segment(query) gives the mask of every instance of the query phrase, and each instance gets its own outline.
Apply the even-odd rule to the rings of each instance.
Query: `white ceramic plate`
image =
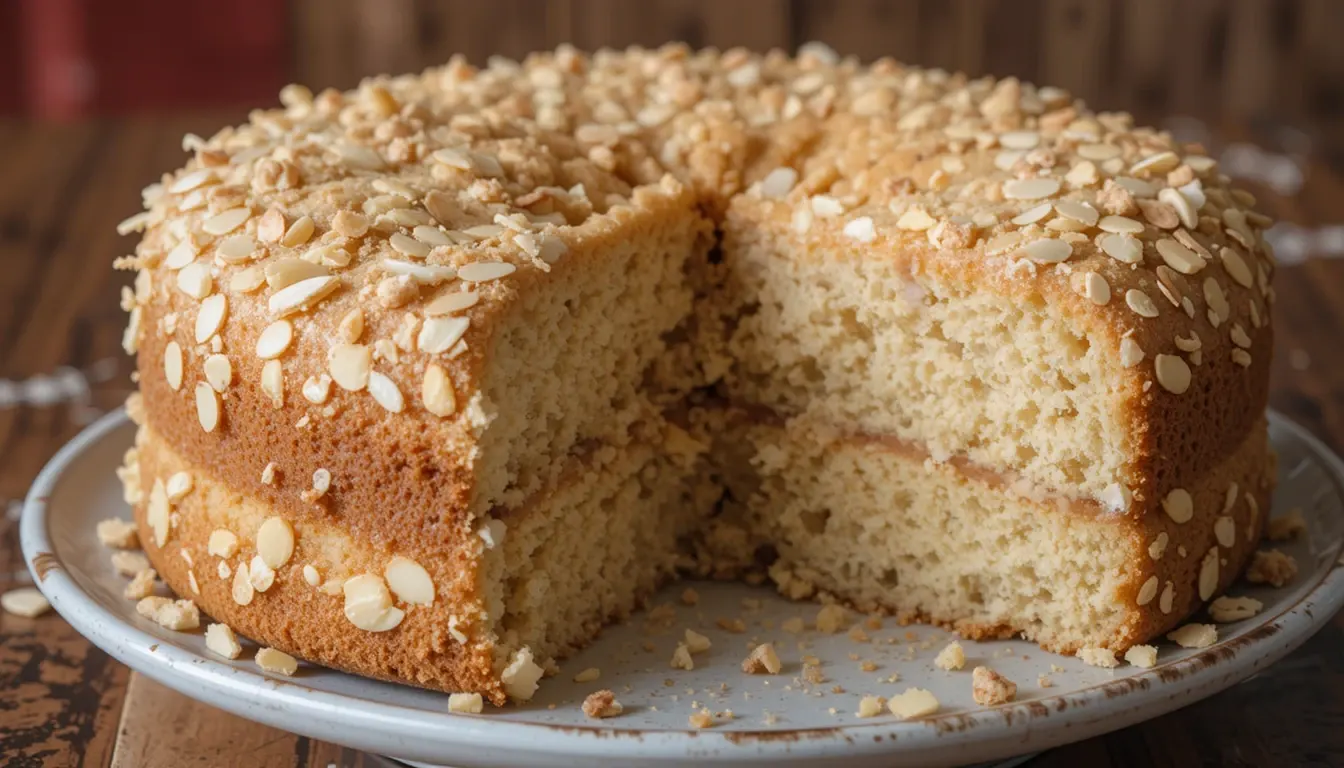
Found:
[[[686,607],[678,599],[686,584],[672,585],[657,600],[675,614],[668,630],[658,630],[647,613],[606,631],[592,647],[564,664],[561,674],[544,682],[536,701],[475,716],[448,714],[445,696],[305,665],[293,679],[263,673],[246,654],[233,663],[205,652],[202,634],[170,632],[138,617],[93,530],[98,519],[128,514],[114,470],[132,439],[132,427],[120,412],[101,419],[58,453],[39,476],[26,502],[21,525],[22,550],[42,590],[65,619],[110,655],[173,689],[238,715],[312,737],[404,759],[456,765],[636,765],[706,760],[777,764],[789,761],[843,761],[848,765],[950,765],[1001,759],[1101,734],[1177,709],[1238,682],[1289,653],[1331,618],[1344,602],[1344,570],[1336,567],[1344,537],[1344,464],[1302,429],[1272,412],[1269,425],[1282,470],[1273,510],[1303,509],[1310,534],[1286,547],[1301,567],[1297,580],[1281,590],[1235,588],[1266,603],[1261,615],[1220,628],[1220,642],[1197,652],[1162,644],[1157,668],[1102,670],[1016,640],[966,644],[967,671],[939,672],[931,661],[951,636],[941,630],[886,621],[863,642],[841,633],[788,635],[778,627],[788,617],[814,618],[817,606],[787,602],[762,586],[698,584],[699,605]],[[940,713],[921,721],[855,717],[861,695],[896,695],[910,685],[932,689],[944,705]],[[970,667],[989,664],[1019,684],[1016,703],[985,709],[971,703]],[[787,666],[779,676],[748,676],[737,668],[752,641],[774,640]],[[669,669],[670,654],[688,625],[709,636],[714,644],[690,672]],[[612,687],[626,713],[605,721],[586,720],[577,706],[589,692]],[[688,728],[688,717],[696,705],[735,715],[704,731]],[[820,657],[827,682],[814,686],[800,678],[803,654]],[[718,618],[743,618],[747,633],[734,635],[716,626]],[[573,683],[572,676],[590,666],[602,670],[598,682]],[[1041,673],[1049,673],[1052,687],[1037,684]]]

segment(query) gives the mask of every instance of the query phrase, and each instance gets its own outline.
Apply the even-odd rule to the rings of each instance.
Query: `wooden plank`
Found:
[[[254,768],[293,768],[306,764],[310,740],[233,716],[181,695],[137,673],[130,676],[122,718],[116,732],[116,746],[110,768],[135,768],[244,765]]]

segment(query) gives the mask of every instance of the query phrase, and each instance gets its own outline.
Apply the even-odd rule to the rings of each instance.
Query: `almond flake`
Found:
[[[842,230],[845,235],[861,243],[868,243],[873,241],[876,237],[876,233],[873,221],[871,217],[864,216],[852,220],[846,223]]]
[[[208,234],[216,236],[222,236],[236,229],[247,221],[251,216],[251,210],[240,207],[230,209],[222,212],[205,220],[202,225],[202,229]]]
[[[227,297],[222,294],[215,294],[204,299],[198,311],[195,323],[195,339],[197,343],[205,343],[220,330],[227,317],[228,308]]]
[[[1201,270],[1205,264],[1196,253],[1172,239],[1165,238],[1157,241],[1156,249],[1167,265],[1176,271],[1186,275],[1194,274]]]
[[[256,355],[264,360],[276,359],[287,350],[293,339],[293,326],[288,320],[277,320],[266,327],[259,336],[256,343]]]
[[[513,264],[506,262],[476,262],[464,265],[458,269],[457,274],[458,278],[466,282],[485,282],[502,278],[513,273],[517,269]]]
[[[213,292],[213,278],[208,265],[200,262],[194,262],[177,272],[176,283],[179,290],[192,298],[200,300],[205,298]]]
[[[306,310],[321,301],[338,287],[340,282],[338,278],[330,276],[307,278],[278,291],[269,298],[268,306],[272,314],[283,316]]]
[[[195,389],[195,399],[198,421],[203,430],[208,433],[212,432],[217,428],[220,417],[220,401],[218,393],[207,382],[199,382]]]
[[[449,315],[469,308],[476,305],[480,296],[474,291],[461,291],[463,292],[446,293],[431,301],[424,309],[424,314],[428,316],[436,316]]]
[[[1051,197],[1059,192],[1061,185],[1057,179],[1046,177],[1027,179],[1014,179],[1007,181],[1003,184],[1002,191],[1005,198],[1020,200],[1031,200]]]
[[[1024,245],[1021,250],[1027,258],[1036,263],[1060,263],[1068,260],[1072,253],[1072,247],[1069,243],[1059,239],[1049,238],[1035,240]]]
[[[342,344],[333,347],[330,351],[328,369],[334,381],[343,389],[350,391],[360,391],[368,386],[372,361],[372,354],[370,348],[364,345]]]
[[[164,368],[166,383],[175,391],[180,391],[183,379],[183,355],[179,344],[175,341],[170,341],[164,348]]]
[[[394,382],[384,374],[374,371],[369,374],[367,385],[368,390],[376,402],[390,412],[399,413],[403,410],[405,400]]]
[[[452,415],[456,409],[456,402],[451,380],[441,366],[431,363],[426,369],[422,385],[422,400],[427,410],[436,416],[445,417]]]
[[[1126,303],[1131,310],[1143,317],[1148,318],[1153,318],[1159,316],[1159,311],[1157,306],[1147,294],[1138,289],[1129,289],[1125,295]]]
[[[228,357],[222,354],[211,354],[205,361],[203,368],[206,380],[212,388],[221,393],[225,391],[232,383],[233,375],[231,362]]]
[[[1130,337],[1126,336],[1121,341],[1119,346],[1120,360],[1122,366],[1126,368],[1132,367],[1140,363],[1144,357],[1144,353],[1139,344]]]

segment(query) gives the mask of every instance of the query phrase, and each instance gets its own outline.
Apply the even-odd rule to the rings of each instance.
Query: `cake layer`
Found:
[[[679,561],[678,540],[710,514],[718,490],[700,482],[698,445],[677,433],[665,446],[639,441],[621,450],[605,446],[569,462],[560,482],[452,540],[427,545],[404,537],[372,539],[354,533],[341,517],[294,516],[289,510],[235,489],[209,469],[180,455],[154,428],[142,427],[127,463],[127,487],[144,548],[166,583],[179,595],[195,600],[205,613],[247,637],[309,661],[359,674],[453,692],[475,691],[502,705],[506,690],[516,699],[526,699],[531,691],[511,688],[510,665],[517,661],[522,673],[587,644],[604,624],[629,613],[671,575]],[[403,619],[394,627],[377,632],[348,618],[352,598],[342,592],[347,580],[368,575],[384,580]],[[292,530],[292,554],[273,568],[259,568],[263,522],[279,518]],[[393,558],[405,558],[424,570],[432,597],[412,605],[405,562],[400,577],[392,575]],[[239,570],[253,587],[238,586]]]
[[[960,455],[985,466],[1018,473],[1069,497],[1099,499],[1117,511],[1149,512],[1187,476],[1208,473],[1246,439],[1266,400],[1272,332],[1268,325],[1267,261],[1242,248],[1249,235],[1220,221],[1223,209],[1239,227],[1245,216],[1216,180],[1206,178],[1185,230],[1168,206],[1174,198],[1148,181],[1064,178],[1079,161],[1077,143],[1060,137],[1036,168],[999,170],[1003,144],[962,147],[865,118],[836,116],[796,173],[796,187],[770,190],[763,184],[734,200],[723,227],[721,287],[714,298],[722,306],[726,393],[730,399],[829,422],[853,431],[889,434],[927,446],[939,457]],[[1029,131],[1011,141],[1046,142],[1039,132]]]
[[[1111,513],[1094,502],[1065,499],[965,462],[935,462],[917,447],[896,440],[849,436],[799,419],[786,424],[736,418],[723,433],[733,435],[718,460],[738,466],[729,476],[729,493],[737,502],[710,545],[719,557],[747,564],[763,550],[774,554],[768,573],[786,596],[805,599],[823,591],[866,611],[883,611],[946,625],[973,639],[1021,634],[1051,650],[1068,654],[1086,646],[1121,651],[1167,632],[1232,582],[1257,546],[1266,517],[1274,474],[1263,418],[1225,461],[1204,475],[1184,479],[1192,506],[1188,520],[1179,508],[1140,519]]]

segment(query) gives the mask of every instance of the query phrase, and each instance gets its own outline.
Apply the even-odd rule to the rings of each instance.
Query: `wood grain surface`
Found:
[[[128,394],[130,365],[118,346],[125,317],[118,308],[118,289],[129,278],[110,269],[111,260],[131,247],[131,240],[115,235],[116,222],[138,209],[140,188],[183,160],[179,139],[187,131],[207,132],[243,117],[240,112],[108,121],[61,126],[0,123],[0,379],[25,380],[68,366],[109,378],[93,385],[85,405],[0,407],[0,505],[14,509],[41,466],[87,419],[90,409],[114,408]],[[54,613],[32,620],[0,614],[0,764],[8,766],[109,766],[147,768],[187,766],[347,767],[376,765],[374,758],[244,721],[192,701],[130,672],[85,642]],[[1256,677],[1194,706],[1110,735],[1050,751],[1029,763],[1034,768],[1077,766],[1227,766],[1344,765],[1344,619],[1339,617],[1295,654]],[[1338,452],[1344,444],[1344,259],[1315,259],[1281,269],[1277,275],[1276,340],[1272,404],[1314,432]],[[1275,217],[1306,227],[1344,221],[1344,167],[1338,147],[1319,144],[1305,162],[1306,182],[1300,193],[1285,198],[1254,182],[1247,182]],[[1299,135],[1279,124],[1248,122],[1223,125],[1210,136],[1214,150],[1228,141],[1254,141],[1281,152],[1283,137]],[[0,517],[0,592],[29,582],[18,552],[16,512]],[[531,47],[545,41],[526,39],[516,44]]]

